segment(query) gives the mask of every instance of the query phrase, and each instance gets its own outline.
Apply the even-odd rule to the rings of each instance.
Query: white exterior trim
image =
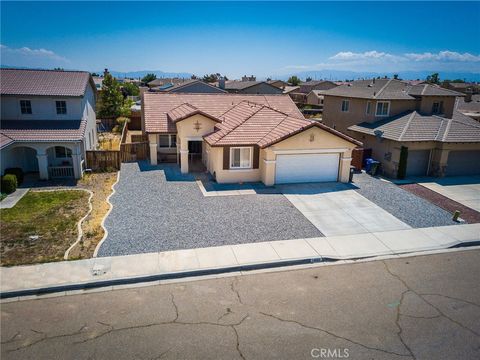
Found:
[[[203,137],[201,136],[195,136],[191,137],[187,137],[183,138],[186,139],[188,141],[203,141]]]
[[[276,160],[269,160],[263,159],[263,162],[267,164],[275,164],[276,162]]]
[[[274,154],[305,154],[326,153],[342,153],[348,151],[348,149],[346,148],[338,148],[336,149],[308,149],[300,150],[302,149],[282,150],[273,150]]]

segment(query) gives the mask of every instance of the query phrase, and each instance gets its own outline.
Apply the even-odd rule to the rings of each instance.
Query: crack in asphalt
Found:
[[[235,285],[239,278],[235,277],[234,278],[232,281],[230,286],[233,293],[234,292],[236,295],[237,299],[240,304],[245,305],[243,302],[238,289],[237,290]]]
[[[334,337],[351,343],[362,347],[366,349],[386,353],[391,355],[395,355],[405,357],[411,357],[411,354],[403,354],[375,347],[370,346],[334,333],[331,331],[322,328],[304,324],[298,321],[294,320],[280,318],[280,317],[269,313],[259,312],[261,314],[265,316],[270,317],[282,322],[292,323],[305,328],[322,332]]]
[[[451,297],[437,293],[433,294],[423,294],[418,292],[410,287],[405,280],[400,277],[400,275],[393,273],[388,266],[385,260],[381,261],[384,265],[387,272],[393,277],[402,283],[408,290],[402,293],[402,297],[400,303],[398,307],[398,314],[403,316],[400,312],[400,308],[402,304],[402,300],[405,293],[409,291],[420,297],[423,301],[429,305],[439,313],[439,317],[443,317],[467,331],[479,337],[480,337],[480,334],[466,326],[460,322],[454,319],[447,315],[441,310],[436,306],[426,299],[425,296],[438,296],[448,298],[454,300],[461,301],[470,304],[474,306],[479,306],[479,305],[463,299]],[[397,326],[401,328],[397,320]]]
[[[45,341],[65,337],[75,336],[80,334],[87,326],[85,323],[80,329],[72,333],[63,334],[51,336],[48,336],[46,333],[32,329],[29,329],[33,332],[43,335],[44,336],[40,338],[35,341],[32,342],[18,347],[14,349],[8,350],[8,352],[16,352],[16,351],[31,347]]]
[[[400,324],[400,317],[401,315],[400,310],[404,300],[405,296],[409,291],[410,293],[410,290],[407,286],[407,290],[403,291],[400,298],[399,304],[397,307],[396,312],[395,323],[399,330],[397,333],[398,338],[405,348],[409,353],[411,357],[415,360],[416,358],[412,350],[408,345],[404,339],[402,335],[403,333],[403,329],[401,325]]]

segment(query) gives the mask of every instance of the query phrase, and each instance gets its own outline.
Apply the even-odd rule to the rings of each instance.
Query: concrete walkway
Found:
[[[20,199],[31,189],[27,188],[17,188],[16,191],[10,194],[0,202],[0,209],[9,209],[15,206]]]
[[[480,177],[473,177],[469,180],[477,179],[478,183],[470,183],[462,184],[435,182],[426,182],[418,183],[421,185],[446,197],[451,199],[463,205],[480,212]]]
[[[127,279],[126,283],[134,283],[136,278],[144,277],[143,281],[159,280],[162,275],[168,278],[182,277],[182,272],[188,272],[188,276],[207,275],[209,270],[216,270],[216,274],[235,268],[239,271],[255,265],[276,266],[280,263],[286,265],[295,261],[313,262],[328,259],[354,259],[385,255],[393,255],[422,251],[448,248],[460,244],[477,243],[480,239],[480,224],[463,225],[371,233],[367,234],[266,242],[172,251],[123,256],[96,258],[84,260],[59,262],[36,265],[0,268],[1,288],[2,295],[6,296],[8,292],[63,286],[70,286],[70,288],[55,290],[70,293],[82,290],[82,286],[93,287],[95,282],[104,282],[97,286],[112,287],[123,283],[120,279]]]

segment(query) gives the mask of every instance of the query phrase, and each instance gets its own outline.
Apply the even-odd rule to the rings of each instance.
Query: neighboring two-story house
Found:
[[[407,176],[448,176],[480,174],[480,123],[462,114],[455,109],[456,98],[464,94],[429,84],[412,85],[406,82],[392,79],[373,79],[356,81],[339,86],[324,93],[323,123],[351,136],[363,142],[366,149],[371,149],[373,157],[381,162],[385,174],[392,177],[397,177],[402,147],[408,149],[408,155],[403,155],[406,160]]]
[[[96,86],[89,72],[72,71],[30,70],[16,69],[0,69],[1,114],[0,121],[0,140],[1,174],[8,168],[17,167],[22,168],[24,172],[38,172],[40,179],[61,178],[72,177],[81,179],[85,166],[85,151],[95,149],[97,144],[95,105],[96,99]]]

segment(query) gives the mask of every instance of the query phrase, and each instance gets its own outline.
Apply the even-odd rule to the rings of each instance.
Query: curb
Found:
[[[113,204],[110,202],[110,198],[116,193],[115,186],[119,181],[120,179],[120,170],[118,170],[117,175],[117,180],[112,184],[111,188],[112,192],[111,193],[106,199],[106,201],[109,205],[109,209],[105,215],[101,222],[101,227],[102,227],[104,231],[104,235],[100,241],[95,248],[92,258],[96,258],[98,256],[98,252],[101,246],[106,239],[108,235],[108,231],[104,225],[107,217],[108,217],[113,208]]]
[[[85,290],[111,286],[126,285],[163,280],[180,279],[190,277],[196,277],[210,275],[215,275],[243,271],[249,271],[290,266],[312,264],[314,263],[336,261],[328,258],[316,257],[300,259],[280,261],[265,263],[261,263],[246,265],[240,265],[222,268],[216,268],[167,273],[125,278],[106,280],[92,281],[84,283],[66,285],[52,286],[43,288],[9,291],[0,293],[0,299],[5,299],[26,296],[51,294],[52,293],[79,290]]]

